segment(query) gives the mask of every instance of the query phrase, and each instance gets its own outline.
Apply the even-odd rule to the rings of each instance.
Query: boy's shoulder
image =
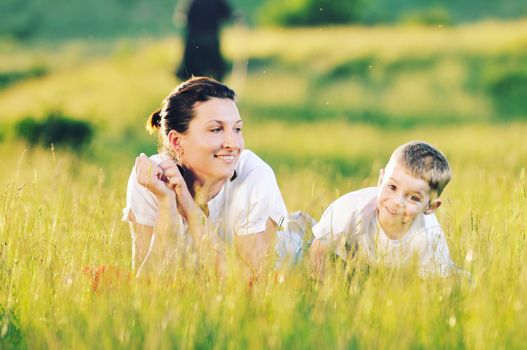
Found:
[[[376,201],[378,191],[377,187],[370,187],[347,193],[330,204],[323,214],[320,220],[313,228],[313,233],[317,239],[329,234],[336,235],[343,233],[350,233],[350,227],[355,227],[357,222],[366,222],[375,213]]]
[[[405,237],[414,237],[410,240],[416,239],[419,240],[423,240],[427,242],[435,242],[443,236],[444,236],[443,230],[435,214],[434,213],[426,215],[421,214],[416,217],[414,222],[408,233],[410,233]]]
[[[440,224],[435,214],[436,213],[434,213],[426,215],[422,214],[421,227],[421,229],[424,229],[427,233],[435,235],[442,233],[442,229]]]
[[[369,187],[350,192],[342,196],[333,202],[331,206],[336,209],[341,208],[349,212],[351,210],[360,210],[370,203],[377,197],[378,191],[378,187]]]
[[[348,223],[351,218],[358,216],[362,216],[369,215],[370,212],[374,212],[376,205],[376,200],[378,191],[378,187],[370,187],[350,192],[340,197],[332,203],[329,206],[324,213],[323,217],[328,218],[333,221],[337,221],[343,223]]]

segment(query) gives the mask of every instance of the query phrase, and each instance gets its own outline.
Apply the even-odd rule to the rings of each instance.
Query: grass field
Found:
[[[29,48],[3,44],[0,71],[27,71],[39,65],[47,74],[13,83],[0,89],[0,162],[0,348],[218,348],[330,348],[467,348],[472,349],[523,348],[527,340],[523,327],[527,322],[525,291],[527,287],[527,157],[525,111],[521,105],[505,113],[500,106],[504,99],[515,105],[516,94],[493,96],[489,84],[513,73],[521,74],[527,58],[525,21],[506,23],[485,23],[453,28],[327,28],[283,31],[265,30],[246,32],[234,28],[226,33],[225,52],[236,64],[248,62],[247,75],[235,75],[229,80],[239,92],[246,144],[274,167],[288,210],[305,210],[317,218],[331,201],[349,191],[376,183],[379,170],[397,145],[418,138],[435,144],[447,155],[453,170],[453,179],[444,192],[444,204],[438,211],[454,261],[472,275],[471,279],[422,281],[411,271],[395,271],[334,263],[323,283],[315,283],[303,263],[280,280],[273,272],[259,280],[251,291],[234,273],[222,281],[181,268],[162,280],[136,281],[127,276],[131,258],[129,227],[120,221],[129,171],[137,152],[155,152],[155,140],[142,131],[144,120],[174,85],[170,74],[179,54],[179,42],[171,39],[89,43],[83,42]],[[25,116],[43,117],[52,109],[94,123],[97,135],[89,148],[80,153],[46,147],[29,147],[15,136],[12,125]],[[108,265],[114,284],[104,281],[95,293],[84,268]]]

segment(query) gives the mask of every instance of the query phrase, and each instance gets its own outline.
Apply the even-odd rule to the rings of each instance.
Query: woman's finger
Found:
[[[143,154],[136,158],[136,171],[137,181],[142,185],[148,188],[153,184],[160,180],[163,174],[162,168],[160,168],[153,162],[147,157]]]
[[[162,168],[170,167],[171,166],[175,166],[176,164],[174,160],[170,158],[166,158],[166,159],[161,160],[157,165],[161,167]]]
[[[136,173],[138,173],[142,171],[144,171],[145,167],[156,165],[143,153],[141,153],[136,159],[135,165],[136,167]]]
[[[182,179],[182,174],[179,168],[175,162],[171,160],[167,161],[166,161],[159,164],[157,165],[162,169],[163,173],[163,177],[167,178],[172,177],[177,177]]]
[[[181,173],[177,167],[173,168],[168,168],[163,170],[163,173],[164,177],[170,178],[175,177],[179,178],[183,178]]]
[[[168,159],[168,160],[163,161],[159,163],[158,164],[159,167],[164,170],[175,168],[177,169],[177,165],[172,159]]]
[[[167,179],[167,183],[169,186],[170,187],[175,190],[177,186],[178,187],[181,186],[183,179],[178,177],[168,177]]]

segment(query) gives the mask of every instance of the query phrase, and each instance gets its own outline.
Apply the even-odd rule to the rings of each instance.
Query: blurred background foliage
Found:
[[[70,117],[65,115],[59,111],[50,111],[45,119],[36,119],[32,117],[27,117],[17,122],[15,126],[17,136],[25,140],[29,145],[34,146],[39,144],[45,147],[52,145],[62,147],[69,147],[76,151],[80,151],[91,142],[94,132],[93,126],[87,121],[76,120]]]
[[[230,0],[233,7],[243,13],[249,24],[260,25],[307,26],[325,24],[347,24],[351,23],[371,25],[385,23],[410,23],[450,25],[476,21],[487,18],[502,19],[514,19],[527,15],[527,3],[522,0],[504,0],[500,1],[480,0],[433,0],[429,1],[409,0],[394,1],[386,0],[267,0]],[[177,1],[171,0],[52,0],[45,2],[38,0],[1,0],[0,5],[0,37],[9,37],[18,40],[41,39],[56,40],[71,38],[95,38],[106,37],[167,34],[173,32],[172,13]]]
[[[307,26],[331,24],[347,24],[359,21],[362,8],[366,6],[364,1],[360,0],[337,1],[331,0],[271,0],[264,3],[261,8],[258,18],[261,23],[273,25],[296,26]]]

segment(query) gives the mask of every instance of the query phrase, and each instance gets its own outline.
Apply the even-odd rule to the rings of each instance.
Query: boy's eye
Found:
[[[397,189],[395,185],[391,184],[390,184],[387,186],[390,190],[395,191]]]
[[[410,201],[411,200],[415,202],[420,202],[420,197],[413,195],[411,195],[410,197]]]
[[[241,127],[237,127],[236,129],[235,127],[235,132],[237,133],[241,133],[242,129]]]

